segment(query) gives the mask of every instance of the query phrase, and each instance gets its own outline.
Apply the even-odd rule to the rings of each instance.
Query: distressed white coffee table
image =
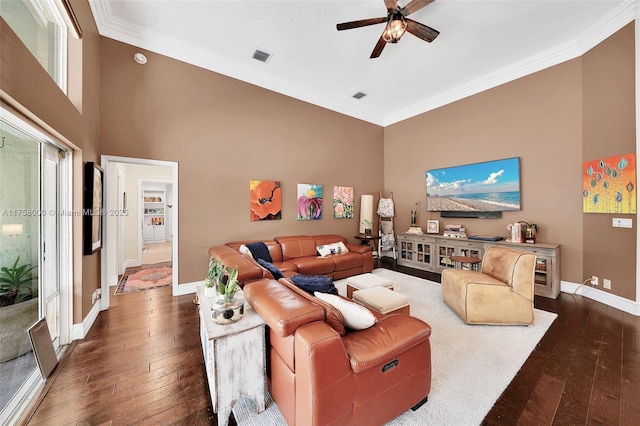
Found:
[[[211,315],[211,306],[213,299],[205,297],[203,286],[198,286],[197,291],[199,306],[201,339],[208,382],[212,400],[213,410],[217,414],[218,426],[226,426],[234,404],[243,396],[249,397],[255,401],[259,413],[265,410],[265,383],[266,379],[265,364],[265,345],[264,322],[260,316],[245,302],[243,317],[236,323],[221,325],[216,324]]]

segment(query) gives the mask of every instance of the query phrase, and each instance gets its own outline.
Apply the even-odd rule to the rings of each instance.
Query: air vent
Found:
[[[272,55],[269,53],[258,49],[257,48],[253,54],[253,59],[266,63],[270,58]]]
[[[366,94],[362,92],[358,92],[352,96],[354,97],[354,98],[359,100],[360,99],[361,99],[366,96]]]

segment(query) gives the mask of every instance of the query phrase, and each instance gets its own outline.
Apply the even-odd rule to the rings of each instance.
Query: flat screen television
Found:
[[[521,209],[520,176],[520,164],[519,157],[505,159],[430,170],[426,170],[427,211],[458,212],[463,213],[461,217],[483,217],[474,213],[491,212],[516,211]]]

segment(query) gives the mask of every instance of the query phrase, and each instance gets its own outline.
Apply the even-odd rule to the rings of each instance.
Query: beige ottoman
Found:
[[[378,286],[360,290],[353,291],[353,300],[358,302],[375,311],[384,315],[391,314],[410,314],[410,305],[408,297],[397,292],[390,290],[386,287]]]
[[[347,278],[346,290],[347,294],[347,298],[352,299],[354,291],[359,290],[375,287],[384,287],[393,290],[393,283],[388,280],[378,276],[371,273],[366,273]]]

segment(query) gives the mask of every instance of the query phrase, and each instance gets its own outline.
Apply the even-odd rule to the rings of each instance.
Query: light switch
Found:
[[[613,227],[626,228],[632,228],[632,219],[628,218],[613,218],[613,222],[612,225]]]

